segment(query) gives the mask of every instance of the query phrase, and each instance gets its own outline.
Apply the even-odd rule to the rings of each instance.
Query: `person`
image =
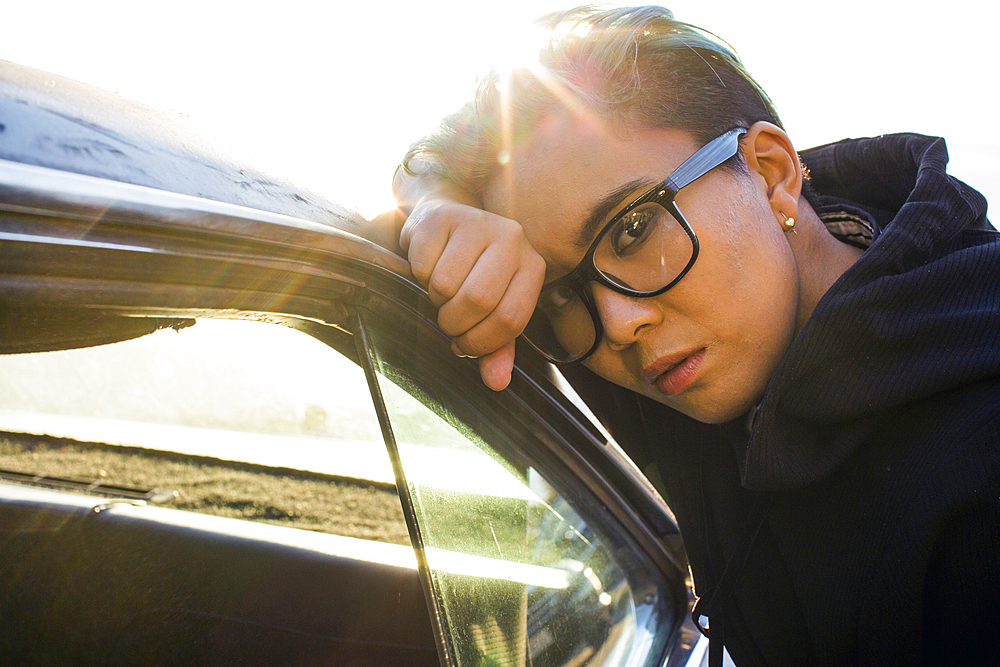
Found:
[[[478,357],[483,381],[498,391],[509,382],[518,335],[559,366],[616,438],[661,490],[679,520],[698,598],[695,615],[710,637],[711,662],[719,664],[723,644],[737,665],[1000,664],[1000,372],[1000,237],[987,220],[985,198],[946,173],[945,141],[912,133],[845,141],[797,153],[769,99],[724,42],[657,7],[609,9],[580,8],[542,18],[548,36],[536,62],[486,78],[475,99],[410,149],[392,181],[399,208],[384,219],[439,312],[437,320],[458,354]]]

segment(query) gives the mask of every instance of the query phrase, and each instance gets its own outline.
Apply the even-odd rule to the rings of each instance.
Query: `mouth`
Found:
[[[643,374],[647,383],[655,386],[661,392],[669,396],[677,395],[687,389],[694,381],[705,357],[706,348],[699,348],[661,357],[644,369]]]

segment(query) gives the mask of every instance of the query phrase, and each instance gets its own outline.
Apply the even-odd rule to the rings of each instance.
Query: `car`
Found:
[[[5,664],[144,665],[693,665],[705,661],[707,642],[690,622],[691,584],[675,520],[660,495],[601,427],[555,369],[524,348],[508,389],[494,394],[481,383],[475,361],[456,357],[436,323],[436,310],[400,258],[365,236],[370,227],[355,213],[224,156],[162,114],[86,85],[0,61],[0,619],[0,645]]]

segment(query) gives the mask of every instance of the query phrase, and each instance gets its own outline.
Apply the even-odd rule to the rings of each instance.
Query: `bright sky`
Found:
[[[184,113],[192,129],[268,171],[371,215],[391,206],[390,177],[406,146],[466,99],[477,74],[501,52],[515,26],[524,26],[541,13],[575,4],[548,0],[507,0],[489,3],[467,0],[358,2],[290,0],[269,4],[242,1],[178,0],[159,4],[121,0],[34,0],[7,4],[0,57],[112,90],[150,105]],[[710,30],[728,40],[773,99],[797,148],[845,138],[907,130],[948,137],[953,171],[996,201],[1000,194],[1000,136],[995,129],[999,97],[995,29],[1000,10],[979,0],[888,2],[884,0],[843,0],[837,3],[779,0],[753,4],[743,0],[666,0],[677,17]]]

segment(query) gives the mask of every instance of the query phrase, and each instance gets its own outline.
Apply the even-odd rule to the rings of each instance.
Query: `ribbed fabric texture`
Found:
[[[986,202],[979,194],[944,173],[948,155],[943,140],[911,135],[846,142],[803,153],[818,191],[839,197],[853,194],[852,200],[871,207],[877,223],[893,206],[898,210],[860,260],[830,289],[796,339],[773,380],[756,421],[743,472],[746,487],[772,491],[807,484],[836,469],[869,436],[883,412],[968,383],[1000,376],[1000,247],[995,232],[985,231]]]

